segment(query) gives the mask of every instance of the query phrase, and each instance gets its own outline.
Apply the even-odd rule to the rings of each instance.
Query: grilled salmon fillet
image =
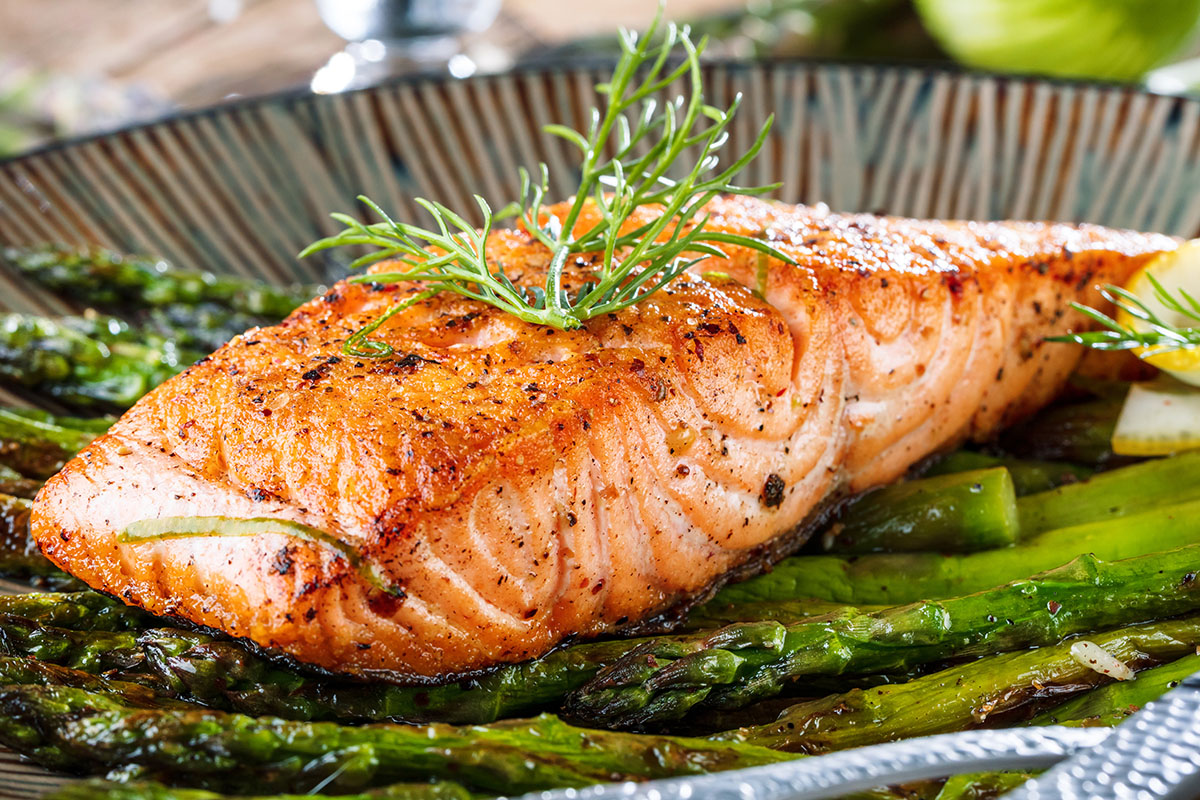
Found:
[[[567,332],[525,323],[484,304],[444,293],[393,317],[373,336],[395,349],[387,359],[344,355],[345,339],[421,286],[340,283],[274,327],[251,330],[152,392],[44,486],[32,512],[32,531],[46,557],[89,584],[156,613],[176,615],[332,671],[417,682],[453,676],[540,655],[568,638],[613,632],[685,604],[797,547],[822,503],[899,478],[918,460],[970,438],[981,439],[1053,398],[1083,350],[1041,340],[1086,324],[1069,302],[1101,304],[1097,284],[1122,281],[1152,255],[1178,246],[1173,238],[1086,226],[928,221],[858,215],[737,198],[712,202],[710,227],[764,238],[797,261],[794,266],[733,247],[639,304]],[[137,520],[179,516],[263,518],[301,524],[331,537],[330,543],[297,536],[289,525],[247,536],[170,537],[129,543],[118,535]],[[523,231],[499,231],[488,240],[488,257],[519,284],[542,284],[549,252]],[[584,256],[568,265],[568,280],[586,280],[596,259]]]

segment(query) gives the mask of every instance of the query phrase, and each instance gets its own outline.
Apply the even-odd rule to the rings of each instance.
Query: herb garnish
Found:
[[[742,187],[731,181],[759,153],[773,122],[768,117],[750,149],[722,170],[717,155],[728,139],[728,127],[740,103],[740,96],[725,110],[704,103],[700,57],[707,40],[692,43],[688,29],[669,24],[659,40],[662,9],[644,36],[624,29],[620,33],[621,55],[610,80],[596,87],[607,99],[604,111],[594,109],[586,133],[561,125],[547,125],[545,131],[576,146],[582,158],[579,186],[563,221],[543,210],[549,183],[547,165],[541,164],[536,177],[520,169],[520,199],[502,213],[516,215],[528,231],[553,254],[543,287],[519,287],[487,261],[484,248],[496,216],[481,196],[474,196],[485,222],[479,231],[445,205],[421,198],[415,201],[434,217],[436,230],[395,221],[367,197],[358,198],[384,221],[366,225],[346,214],[333,214],[346,230],[308,246],[301,257],[338,245],[367,245],[376,250],[351,262],[352,269],[394,258],[407,269],[353,277],[351,282],[425,282],[430,288],[395,305],[348,340],[344,350],[353,356],[382,357],[393,352],[387,344],[366,338],[394,314],[441,291],[451,291],[497,307],[525,321],[567,330],[580,327],[585,320],[630,306],[658,290],[706,256],[724,257],[720,244],[740,245],[788,262],[792,260],[760,239],[710,230],[700,209],[719,194],[760,195],[779,186]],[[586,251],[603,254],[594,277],[574,290],[563,285],[563,269],[569,255]],[[684,77],[690,83],[690,94],[659,105],[653,96]],[[636,210],[646,205],[661,208],[662,213],[650,222],[622,231]],[[599,211],[599,221],[583,230],[575,230],[589,201]],[[686,174],[673,179],[688,151],[699,153]],[[679,65],[669,65],[678,44],[685,56]]]
[[[1176,350],[1200,346],[1200,326],[1176,327],[1165,320],[1136,295],[1126,289],[1110,284],[1102,288],[1102,296],[1135,319],[1144,322],[1148,328],[1141,330],[1121,324],[1101,311],[1073,302],[1072,307],[1102,325],[1106,330],[1070,334],[1048,337],[1048,341],[1071,342],[1099,350],[1126,350],[1145,347],[1147,351],[1139,355],[1145,357]],[[1182,287],[1175,297],[1152,275],[1147,272],[1145,276],[1153,286],[1155,299],[1164,307],[1200,324],[1200,302]]]
[[[181,538],[238,537],[278,534],[323,546],[345,561],[362,576],[364,580],[376,589],[397,596],[404,596],[402,587],[389,583],[380,573],[376,564],[363,558],[358,550],[325,531],[294,521],[269,517],[239,518],[220,516],[170,516],[134,521],[117,534],[117,542],[134,543]]]

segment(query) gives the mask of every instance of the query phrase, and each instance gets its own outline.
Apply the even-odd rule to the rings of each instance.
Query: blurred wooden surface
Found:
[[[143,87],[152,95],[185,107],[203,106],[231,95],[254,95],[307,84],[316,69],[345,44],[319,18],[313,0],[243,0],[241,13],[227,23],[212,20],[209,0],[0,0],[0,68],[30,67],[52,75],[102,79]],[[654,14],[654,0],[606,0],[586,3],[558,0],[505,0],[498,20],[483,37],[496,39],[501,46],[522,51],[580,36],[644,23]],[[668,13],[678,19],[737,5],[741,0],[668,0]]]

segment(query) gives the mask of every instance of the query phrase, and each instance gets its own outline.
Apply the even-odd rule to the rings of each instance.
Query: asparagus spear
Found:
[[[42,556],[28,534],[28,521],[32,505],[30,500],[0,494],[0,577],[13,578],[62,574],[57,568]]]
[[[806,675],[902,671],[939,660],[975,656],[1055,643],[1072,634],[1200,611],[1200,584],[1194,571],[1200,562],[1200,544],[1111,563],[1086,554],[1066,565],[1031,578],[974,594],[940,601],[926,601],[870,613],[850,609],[835,615],[786,625],[776,622],[745,623],[706,633],[650,639],[605,669],[569,697],[564,708],[575,718],[611,728],[642,729],[680,718],[694,707],[739,708],[781,693],[786,683]]]
[[[898,483],[878,489],[857,500],[832,528],[827,549],[842,554],[925,551],[964,553],[1010,545],[1018,539],[1017,503],[1012,478],[1004,467],[994,467]]]
[[[26,580],[47,589],[70,590],[85,588],[74,578],[61,571],[41,555],[35,543],[30,536],[28,521],[32,503],[28,499],[0,495],[0,578]]]
[[[43,420],[30,417],[11,409],[0,408],[0,462],[24,475],[39,478],[49,477],[62,468],[63,464],[96,437],[94,433],[65,427],[54,421]]]
[[[47,632],[20,617],[12,630],[0,615],[0,642],[8,641],[7,652],[25,654],[48,641],[55,645],[54,661],[97,672],[114,666],[95,655],[113,647],[120,662],[132,664],[116,673],[124,679],[153,685],[166,695],[225,710],[297,720],[382,721],[480,723],[550,707],[602,668],[647,639],[641,639],[574,645],[537,660],[506,666],[480,677],[437,686],[406,687],[315,677],[285,668],[233,642],[220,640],[202,633],[163,628],[146,630],[137,635],[136,642],[102,632],[94,637],[82,631],[65,632],[51,629]]]
[[[135,319],[141,327],[178,342],[180,346],[207,351],[215,350],[237,335],[255,327],[275,324],[280,318],[252,315],[230,310],[212,303],[202,303],[194,305],[180,305],[151,309],[138,315]]]
[[[480,723],[540,709],[552,704],[593,676],[600,667],[632,649],[640,640],[622,640],[574,645],[532,661],[500,667],[484,676],[436,686],[402,687],[384,683],[371,684],[314,678],[280,667],[234,643],[216,640],[203,634],[166,629],[145,630],[137,639],[146,660],[137,669],[154,673],[170,685],[178,695],[214,707],[258,715],[269,715],[302,720],[388,720]]]
[[[434,686],[410,687],[315,677],[288,669],[237,644],[198,632],[158,627],[132,632],[143,616],[133,609],[121,611],[114,605],[106,624],[103,616],[71,622],[77,615],[65,608],[46,611],[44,607],[63,595],[42,595],[47,601],[12,599],[11,612],[0,604],[0,652],[33,656],[94,673],[119,667],[124,677],[141,682],[147,676],[174,696],[219,708],[298,720],[433,721],[479,723],[546,707],[584,683],[600,668],[644,640],[621,640],[573,645],[533,661],[501,667],[480,677]],[[88,602],[102,610],[105,597],[94,593]],[[82,630],[66,630],[50,623],[64,620]]]
[[[196,360],[204,354],[180,348],[174,341],[145,332],[127,335],[120,330],[102,337],[91,337],[61,322],[41,317],[9,313],[0,315],[0,375],[73,406],[81,408],[126,408],[148,391]]]
[[[110,679],[28,658],[16,658],[0,656],[0,686],[26,685],[71,687],[99,693],[103,696],[119,696],[129,705],[139,708],[193,709],[197,706],[171,699],[169,687],[139,675],[144,684]],[[81,797],[106,796],[97,793],[105,788],[118,793],[114,796],[142,797],[146,795],[136,792],[136,788],[124,789],[127,784],[113,784],[102,782],[94,782]],[[141,787],[153,797],[176,797],[176,789],[168,789],[160,784],[139,783],[134,787]],[[898,800],[898,796],[884,789],[854,795],[859,800]],[[398,797],[406,797],[408,786],[385,786],[365,796],[391,798],[390,792],[401,792]],[[135,766],[132,774],[141,775],[149,771]],[[193,796],[186,791],[177,796],[184,800]],[[672,743],[684,740],[668,740]]]
[[[1050,709],[1031,720],[1031,725],[1050,725],[1113,726],[1122,722],[1144,705],[1160,697],[1183,680],[1200,669],[1200,654],[1191,654],[1161,666],[1138,673],[1133,680],[1108,684],[1084,693],[1062,705]]]
[[[1042,700],[1106,683],[1110,679],[1071,654],[1072,641],[1058,645],[989,657],[903,683],[848,692],[798,704],[784,712],[775,722],[715,735],[714,740],[745,742],[791,752],[816,753],[980,726]],[[1135,670],[1193,653],[1200,640],[1200,618],[1194,617],[1137,626],[1091,635],[1087,638]]]
[[[92,591],[50,592],[13,595],[0,595],[0,614],[14,615],[33,623],[77,630],[106,632],[133,631],[146,627],[154,618],[140,609],[129,606],[100,593]]]
[[[956,775],[948,778],[934,800],[988,800],[999,797],[1023,784],[1034,777],[1033,773],[1013,772],[997,772],[995,773],[973,773]]]
[[[950,474],[994,467],[1004,467],[1009,471],[1018,497],[1051,489],[1061,485],[1085,480],[1093,474],[1093,469],[1063,462],[1037,461],[990,455],[968,450],[958,450],[937,461],[924,474],[928,477]]]
[[[1191,453],[1121,468],[1016,500],[1011,476],[1004,466],[944,474],[891,485],[870,493],[857,501],[834,527],[827,549],[842,554],[927,551],[970,552],[1012,544],[1020,536],[1027,537],[1060,527],[1115,518],[1169,504],[1200,499],[1200,453]]]
[[[1098,474],[1083,482],[1061,486],[1052,490],[1023,497],[1018,501],[1021,535],[1027,537],[1058,528],[1120,517],[1165,506],[1200,499],[1200,452],[1192,452],[1136,464]]]
[[[78,631],[38,624],[31,620],[11,614],[0,613],[0,654],[30,657],[49,663],[96,674],[113,670],[129,670],[142,662],[142,654],[137,642],[136,634],[126,631]]]
[[[25,499],[32,499],[41,486],[41,482],[33,479],[26,478],[14,469],[0,462],[0,493]],[[0,442],[0,452],[5,446]]]
[[[252,717],[210,710],[174,711],[138,708],[123,695],[60,687],[11,686],[0,688],[0,742],[48,767],[97,772],[119,765],[134,764],[179,781],[215,789],[245,787],[245,776],[253,773],[258,791],[304,791],[328,778],[322,791],[353,790],[407,780],[452,779],[473,790],[510,794],[561,787],[578,787],[605,781],[636,780],[701,773],[771,763],[790,758],[785,754],[737,742],[628,734],[574,728],[550,716],[472,727],[376,724],[359,727]]]
[[[31,500],[4,495],[0,495],[0,574],[7,576],[17,576],[31,567],[35,569],[45,561],[27,535],[28,521],[32,506]]]
[[[1026,422],[1010,428],[1001,436],[1000,443],[1005,451],[1020,458],[1036,460],[1063,461],[1094,467],[1110,466],[1121,461],[1111,450],[1112,435],[1123,401],[1123,397],[1113,396],[1086,402],[1057,406],[1044,410]]]
[[[280,319],[321,291],[323,287],[309,286],[278,287],[250,279],[177,269],[161,260],[138,256],[126,256],[99,248],[75,251],[54,245],[33,249],[8,248],[4,254],[5,259],[42,285],[64,295],[92,304],[114,308],[185,305],[193,305],[203,302],[214,303],[238,312]]]
[[[1064,564],[1081,553],[1090,552],[1102,559],[1113,561],[1170,548],[1186,546],[1196,541],[1196,519],[1200,519],[1200,501],[1193,501],[1109,520],[1049,531],[1013,547],[954,556],[926,553],[872,554],[849,559],[831,555],[795,556],[782,562],[771,572],[721,590],[711,603],[717,608],[732,604],[784,601],[806,597],[841,603],[895,605],[927,599],[952,597],[982,590]]]
[[[225,800],[231,796],[203,790],[171,787],[159,783],[144,781],[121,783],[97,780],[67,783],[45,796],[43,800]],[[435,783],[399,783],[350,795],[339,795],[337,800],[471,800],[472,794],[459,784],[439,781]],[[307,793],[253,797],[238,793],[237,800],[321,800],[326,796]]]
[[[696,631],[723,627],[734,623],[774,621],[789,623],[812,618],[845,613],[849,608],[846,604],[807,598],[793,600],[732,604],[708,603],[690,612],[681,629],[688,631]],[[868,613],[881,610],[888,607],[883,605],[861,605],[853,607],[859,612]]]
[[[214,350],[235,336],[251,328],[278,323],[278,318],[249,315],[209,303],[138,310],[127,319],[99,314],[90,309],[80,316],[68,316],[57,318],[59,324],[88,338],[105,343],[150,341],[156,343],[169,342],[182,349]]]
[[[71,687],[106,693],[122,693],[139,707],[180,708],[196,708],[190,704],[181,702],[161,693],[160,688],[151,681],[140,683],[112,679],[26,657],[16,657],[0,655],[0,685],[30,685]]]
[[[55,415],[41,409],[21,408],[13,408],[4,409],[12,414],[26,419],[46,423],[75,431],[91,433],[95,436],[107,431],[117,419],[111,416],[82,417]]]
[[[136,643],[126,639],[118,643],[118,651],[140,649],[147,659],[137,669],[155,671],[185,696],[213,705],[255,713],[268,713],[302,719],[377,719],[390,717],[413,720],[485,721],[547,705],[583,683],[601,667],[647,640],[637,640],[578,645],[561,650],[537,661],[508,667],[474,681],[420,689],[342,684],[300,676],[278,667],[232,643],[215,641],[205,635],[166,630],[145,631]],[[81,648],[78,654],[59,652],[60,663],[95,664],[95,654],[113,645],[110,638],[96,643],[78,634],[70,639],[50,637],[62,649],[69,643]],[[7,635],[11,647],[23,629],[28,633],[28,622]]]

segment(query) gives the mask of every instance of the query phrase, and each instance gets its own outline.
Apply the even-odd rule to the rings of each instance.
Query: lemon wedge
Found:
[[[1159,456],[1200,448],[1200,390],[1165,375],[1151,381],[1132,384],[1114,430],[1112,438],[1112,451],[1118,455],[1138,456]]]
[[[1188,292],[1192,297],[1200,298],[1200,240],[1193,240],[1170,252],[1160,255],[1133,276],[1124,288],[1137,297],[1151,311],[1172,327],[1183,328],[1200,327],[1200,321],[1164,304],[1158,296],[1148,275],[1152,275],[1171,296],[1178,296],[1181,289]],[[1154,348],[1136,348],[1132,351],[1145,361],[1187,383],[1200,387],[1200,346],[1169,350]],[[1137,331],[1149,331],[1154,329],[1146,321],[1136,318],[1123,308],[1118,308],[1116,320],[1119,324]]]

